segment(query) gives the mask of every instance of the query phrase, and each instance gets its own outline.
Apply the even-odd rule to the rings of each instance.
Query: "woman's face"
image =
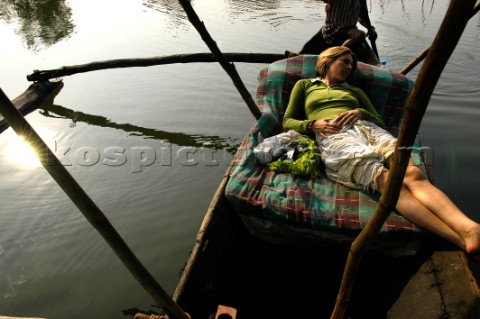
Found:
[[[328,68],[327,75],[331,80],[335,82],[340,83],[344,82],[350,74],[352,67],[353,63],[353,59],[350,53],[345,53],[339,57],[330,64]]]

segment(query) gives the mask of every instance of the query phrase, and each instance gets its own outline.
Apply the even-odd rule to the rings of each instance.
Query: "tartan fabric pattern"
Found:
[[[302,78],[311,78],[316,76],[315,66],[317,59],[317,55],[302,55],[277,61],[260,71],[256,101],[262,112],[261,118],[253,125],[240,146],[233,162],[233,166],[225,192],[226,197],[238,213],[257,216],[267,220],[303,227],[355,236],[365,227],[375,211],[380,194],[354,190],[332,181],[323,175],[315,180],[310,177],[274,172],[267,167],[256,162],[253,149],[259,142],[259,135],[264,138],[280,133],[282,129],[281,122],[289,100],[290,93],[295,83]],[[401,123],[403,110],[410,91],[414,83],[403,75],[358,62],[357,69],[348,80],[350,84],[362,88],[384,120],[388,130],[396,137]],[[387,237],[412,238],[420,233],[420,229],[397,213],[392,212],[378,235]],[[412,156],[417,164],[423,165],[419,148],[413,148]],[[417,136],[416,146],[421,145]]]

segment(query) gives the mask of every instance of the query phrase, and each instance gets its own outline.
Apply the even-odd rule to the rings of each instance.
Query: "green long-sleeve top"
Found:
[[[359,88],[350,85],[346,82],[336,85],[328,86],[319,78],[313,79],[303,79],[298,81],[294,86],[291,93],[289,102],[282,122],[284,129],[288,130],[292,129],[303,134],[308,134],[307,123],[311,120],[322,120],[328,118],[335,118],[340,114],[353,109],[360,109],[362,116],[362,120],[370,121],[384,128],[385,124],[365,93]]]

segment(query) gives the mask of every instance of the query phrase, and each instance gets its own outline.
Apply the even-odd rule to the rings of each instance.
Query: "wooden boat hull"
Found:
[[[195,245],[174,295],[174,300],[194,318],[208,318],[215,313],[218,305],[226,305],[238,309],[237,318],[329,318],[334,306],[348,251],[344,250],[309,247],[290,247],[267,243],[249,234],[238,215],[229,204],[223,195],[228,176],[228,170],[213,199],[197,237]],[[449,244],[439,239],[433,239],[425,244],[415,256],[391,258],[372,255],[367,255],[363,258],[348,311],[347,318],[480,318],[480,290],[470,268],[465,254]]]
[[[29,86],[29,88],[23,93],[12,101],[12,102],[22,115],[26,116],[28,114],[32,112],[39,107],[44,103],[49,100],[53,100],[56,94],[60,91],[63,86],[63,82],[60,78],[56,80],[36,82]],[[0,114],[0,133],[1,133],[10,127],[6,120]]]

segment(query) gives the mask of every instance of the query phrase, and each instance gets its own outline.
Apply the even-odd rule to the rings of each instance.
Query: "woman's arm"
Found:
[[[306,82],[302,80],[297,81],[292,90],[287,108],[285,112],[282,123],[284,130],[294,130],[302,134],[308,134],[307,123],[309,122],[306,117],[305,108],[305,88],[304,86]]]

